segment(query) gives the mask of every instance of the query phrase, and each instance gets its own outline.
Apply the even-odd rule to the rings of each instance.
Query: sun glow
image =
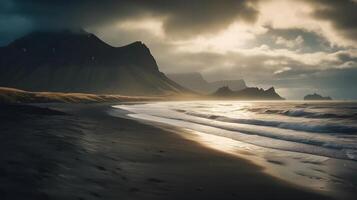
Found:
[[[129,31],[146,31],[154,35],[154,36],[162,38],[166,36],[165,35],[163,28],[163,22],[159,20],[150,18],[144,18],[146,19],[136,20],[130,20],[122,21],[116,25],[117,28]]]
[[[248,25],[243,23],[236,23],[232,24],[226,29],[214,35],[202,35],[197,37],[190,40],[179,41],[175,43],[179,46],[178,50],[181,51],[197,52],[208,51],[224,53],[230,51],[237,50],[243,48],[251,40],[255,39],[255,34],[263,33],[267,30],[263,27],[255,26]]]

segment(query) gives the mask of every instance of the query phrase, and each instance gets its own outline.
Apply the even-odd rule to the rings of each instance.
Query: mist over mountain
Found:
[[[268,88],[270,89],[265,90],[261,88],[253,87],[249,87],[241,90],[235,91],[226,86],[219,88],[217,91],[212,94],[212,96],[220,98],[236,99],[243,100],[284,100],[283,96],[282,98],[278,93],[277,94],[274,87]]]
[[[170,79],[183,86],[197,92],[209,94],[224,86],[227,86],[234,90],[241,90],[247,87],[244,80],[241,79],[237,80],[223,80],[219,81],[209,82],[204,79],[200,73],[182,73],[178,74],[167,74],[167,75]]]
[[[32,91],[76,92],[117,94],[134,95],[156,95],[185,92],[184,88],[167,78],[164,74],[159,71],[157,64],[148,47],[141,42],[135,42],[126,46],[120,47],[114,47],[107,44],[93,34],[83,31],[67,31],[48,31],[44,32],[40,31],[34,32],[16,40],[6,46],[0,48],[0,86],[17,88]]]

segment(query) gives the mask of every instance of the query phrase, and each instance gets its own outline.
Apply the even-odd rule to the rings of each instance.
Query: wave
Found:
[[[342,114],[326,113],[319,113],[309,112],[302,109],[297,109],[299,110],[292,110],[282,111],[284,112],[278,114],[281,114],[289,116],[298,117],[315,118],[333,118],[346,119],[355,118],[357,117],[357,113],[346,115]]]
[[[120,106],[132,112],[146,115],[145,118],[151,119],[162,118],[164,122],[171,120],[173,125],[180,126],[198,131],[207,132],[224,137],[265,147],[313,154],[346,159],[357,160],[357,128],[355,120],[344,120],[344,118],[354,116],[351,111],[339,114],[334,113],[312,112],[308,109],[296,109],[295,105],[283,104],[279,105],[279,109],[275,104],[268,104],[243,105],[240,103],[229,105],[214,104],[208,101],[207,105],[198,105],[194,103],[175,104],[176,109],[172,109],[172,104],[168,103],[155,103],[143,105]],[[325,119],[298,119],[294,117],[318,116]],[[332,117],[336,118],[340,117],[341,120],[333,120]],[[288,117],[279,117],[275,115],[283,115]],[[337,111],[330,107],[329,111]]]
[[[262,114],[276,114],[293,117],[315,118],[318,119],[328,119],[332,118],[341,119],[357,119],[357,113],[347,114],[324,113],[322,113],[307,111],[304,109],[292,109],[284,110],[274,109],[256,108],[248,109],[248,111],[252,112],[256,112]]]
[[[355,143],[351,141],[342,141],[335,140],[335,137],[327,135],[312,135],[309,133],[299,132],[291,130],[287,130],[283,131],[278,128],[258,128],[254,125],[250,125],[242,126],[238,124],[226,124],[216,121],[207,119],[191,117],[192,118],[182,118],[173,116],[151,115],[151,116],[165,119],[181,121],[185,123],[190,123],[197,124],[194,126],[190,125],[183,128],[188,128],[199,131],[210,131],[206,128],[200,130],[199,125],[217,129],[218,130],[211,133],[217,135],[260,146],[279,149],[325,156],[346,159],[357,160],[357,147]],[[183,123],[179,123],[181,127]]]
[[[347,134],[355,134],[357,131],[357,127],[342,125],[328,124],[319,124],[317,125],[300,122],[296,123],[290,122],[270,121],[268,120],[246,119],[231,118],[223,116],[191,112],[190,112],[186,111],[185,114],[187,115],[204,118],[219,121],[233,123],[247,124],[261,126],[267,126],[279,128],[283,129],[287,129],[300,131],[304,131],[316,133],[325,133],[336,134],[340,133]]]

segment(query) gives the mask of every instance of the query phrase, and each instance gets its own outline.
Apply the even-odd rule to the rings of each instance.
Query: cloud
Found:
[[[160,19],[162,23],[163,30],[171,37],[190,37],[196,34],[205,34],[219,31],[225,28],[235,21],[239,20],[251,23],[255,21],[258,13],[254,6],[255,0],[197,0],[193,1],[183,0],[153,0],[149,1],[145,0],[105,0],[101,1],[87,0],[74,0],[70,1],[54,0],[49,1],[41,0],[6,0],[4,12],[8,14],[23,17],[29,20],[33,23],[35,29],[42,28],[61,28],[102,26],[106,24],[112,24],[120,21],[137,19],[149,17]]]
[[[0,5],[0,44],[3,44],[29,31],[39,29],[75,28],[82,27],[114,46],[121,46],[139,40],[143,41],[147,45],[159,64],[160,70],[167,73],[194,72],[201,72],[208,80],[233,79],[244,78],[250,86],[257,86],[268,87],[273,85],[285,92],[284,96],[297,98],[292,93],[298,92],[299,96],[306,92],[314,90],[325,91],[327,96],[337,94],[343,97],[349,97],[348,93],[339,93],[338,89],[342,90],[350,84],[356,84],[354,80],[357,75],[357,51],[355,2],[343,0],[318,0],[314,1],[306,0],[169,0],[73,0],[69,1],[57,0],[1,0]],[[350,86],[350,90],[357,94],[357,90]]]
[[[347,71],[353,74],[355,72],[348,70],[357,68],[356,63],[350,62],[357,60],[357,51],[352,49],[332,49],[324,45],[320,45],[320,42],[326,43],[319,35],[299,29],[277,29],[267,28],[267,30],[251,35],[249,40],[259,40],[260,46],[256,46],[244,48],[227,48],[225,52],[215,48],[197,48],[193,50],[191,47],[200,46],[191,39],[178,41],[163,37],[153,31],[147,25],[141,26],[142,23],[152,23],[154,22],[142,20],[130,25],[127,29],[120,28],[120,26],[108,26],[95,29],[93,31],[106,41],[117,46],[125,45],[131,41],[138,40],[142,40],[150,47],[151,51],[158,62],[160,69],[167,73],[199,72],[203,74],[205,78],[211,81],[223,79],[237,79],[244,78],[249,86],[258,86],[265,87],[274,86],[279,89],[282,89],[284,96],[294,99],[301,99],[301,96],[309,92],[319,92],[324,94],[342,98],[350,98],[351,96],[346,93],[339,93],[336,88],[340,86],[339,82],[345,82],[344,77],[347,73],[341,73]],[[301,48],[305,48],[309,45],[315,51],[296,51],[295,49],[283,48],[278,45],[274,45],[276,37],[280,36],[292,40],[300,35],[304,35],[304,43]],[[268,43],[265,45],[260,43],[268,40],[269,37],[272,44]],[[325,90],[323,84],[329,84],[329,91]],[[326,77],[326,73],[321,72],[328,72],[328,81],[321,76]],[[160,27],[160,24],[154,23],[154,25]],[[210,36],[216,38],[221,35]],[[351,88],[349,89],[355,92],[355,89]],[[334,74],[338,74],[334,78]],[[351,78],[350,75],[346,79]],[[243,31],[249,30],[248,28]],[[265,38],[264,40],[259,37]]]
[[[315,6],[314,12],[312,14],[315,18],[331,22],[334,28],[341,32],[347,38],[356,42],[357,40],[356,33],[357,35],[357,11],[356,13],[357,7],[357,2],[352,0],[317,0],[315,1],[306,1]]]
[[[264,44],[274,49],[287,47],[286,45],[290,46],[290,49],[294,50],[298,50],[302,53],[310,53],[318,51],[323,51],[330,52],[337,51],[341,49],[333,46],[330,43],[326,38],[319,34],[315,32],[307,30],[303,28],[276,28],[269,26],[263,25],[266,31],[260,34],[256,34],[254,40],[251,40],[245,48],[253,48]]]
[[[284,72],[292,70],[291,69],[291,67],[285,67],[283,68],[278,70],[273,73],[276,74],[280,74]]]
[[[265,24],[275,29],[289,29],[293,28],[304,29],[317,34],[328,40],[331,45],[347,47],[357,47],[357,42],[356,37],[354,37],[356,29],[356,3],[349,0],[319,0],[315,1],[307,0],[276,0],[272,1],[260,1],[258,9],[260,14],[256,23]]]

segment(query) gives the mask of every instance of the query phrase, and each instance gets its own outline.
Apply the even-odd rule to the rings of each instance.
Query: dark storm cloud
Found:
[[[351,1],[338,0],[334,1],[325,0],[301,0],[304,6],[312,7],[313,13],[302,20],[306,20],[302,25],[281,14],[279,1],[254,0],[117,0],[0,0],[0,46],[32,30],[41,29],[85,28],[113,46],[121,46],[139,40],[143,41],[149,48],[159,65],[161,71],[168,73],[193,72],[201,72],[209,81],[227,79],[245,79],[249,86],[256,86],[267,87],[274,86],[278,89],[285,89],[283,96],[293,99],[299,99],[308,92],[319,92],[324,89],[321,94],[344,98],[357,98],[356,93],[357,60],[355,48],[348,38],[357,41],[355,36],[356,30],[356,5]],[[272,5],[276,10],[265,15],[264,5]],[[332,27],[318,26],[321,21],[332,22]],[[279,24],[279,20],[286,20],[292,24]],[[237,29],[228,28],[233,22]],[[218,41],[210,40],[218,36]],[[292,3],[292,7],[301,5]],[[311,24],[317,28],[310,28]],[[279,18],[274,17],[275,13]],[[201,38],[203,42],[197,40]]]
[[[351,55],[347,53],[341,53],[337,55],[339,56],[338,57],[340,61],[345,62],[354,61],[352,62],[357,62],[357,57]]]
[[[84,27],[107,24],[130,18],[132,19],[149,16],[163,19],[163,27],[165,31],[173,36],[189,36],[192,34],[197,34],[218,31],[226,27],[234,21],[238,19],[250,22],[255,22],[258,13],[252,6],[255,0],[248,1],[244,0],[167,0],[104,0],[100,1],[94,0],[17,0],[6,0],[1,5],[1,12],[9,16],[17,16],[25,18],[31,21],[34,29],[39,28],[49,28]]]
[[[357,40],[356,33],[357,35],[357,2],[353,0],[318,0],[314,1],[306,1],[313,4],[315,8],[315,12],[312,14],[315,18],[331,21],[335,28],[343,32],[344,35],[350,39]]]

